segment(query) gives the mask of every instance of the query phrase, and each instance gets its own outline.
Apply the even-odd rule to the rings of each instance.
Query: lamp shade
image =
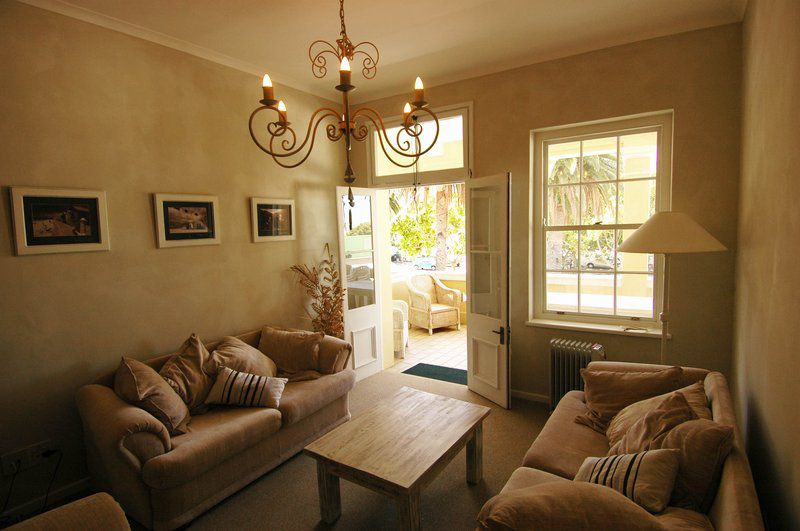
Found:
[[[728,249],[688,215],[680,212],[658,212],[636,230],[616,249],[620,252],[662,254],[714,252]]]

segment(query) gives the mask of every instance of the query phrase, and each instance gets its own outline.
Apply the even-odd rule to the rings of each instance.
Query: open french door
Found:
[[[466,181],[466,198],[467,292],[468,388],[505,408],[509,408],[509,356],[508,293],[510,195],[510,173],[489,177],[470,179]]]
[[[354,206],[351,206],[347,187],[336,187],[339,227],[339,243],[342,284],[346,291],[344,305],[344,326],[345,340],[351,343],[353,350],[351,366],[356,372],[357,379],[362,379],[382,370],[380,292],[377,285],[379,262],[376,258],[377,234],[373,228],[377,227],[376,206],[376,190],[353,188]]]

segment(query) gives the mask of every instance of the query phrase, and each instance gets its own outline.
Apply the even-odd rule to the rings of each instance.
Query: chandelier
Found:
[[[298,145],[298,136],[288,119],[288,111],[284,102],[276,98],[271,79],[267,73],[263,76],[261,106],[252,111],[249,121],[250,136],[260,149],[272,157],[277,164],[286,168],[294,168],[306,161],[313,150],[316,134],[320,124],[327,120],[325,130],[328,140],[333,142],[344,141],[346,161],[343,180],[350,186],[355,180],[351,164],[351,150],[353,141],[364,142],[372,126],[377,133],[377,140],[387,159],[398,167],[407,168],[414,166],[422,155],[426,153],[435,145],[439,132],[439,123],[436,114],[428,108],[424,96],[424,87],[420,77],[415,78],[413,101],[404,103],[402,123],[394,138],[390,138],[381,115],[373,108],[366,106],[351,108],[348,94],[357,88],[352,84],[351,63],[355,63],[357,56],[361,61],[361,73],[365,79],[375,78],[379,57],[378,49],[373,43],[365,41],[354,45],[347,35],[344,17],[344,0],[339,0],[339,11],[341,30],[335,46],[327,41],[317,40],[311,43],[308,50],[312,73],[317,78],[324,78],[327,73],[328,56],[334,56],[339,67],[339,84],[334,88],[342,94],[341,110],[330,107],[320,107],[313,112],[307,126],[304,139]],[[264,142],[259,139],[254,130],[254,118],[263,111],[273,111],[275,120],[267,123],[261,134],[266,133]],[[422,146],[423,127],[420,115],[428,115],[436,127],[430,145]],[[353,190],[349,189],[349,203],[354,206]]]

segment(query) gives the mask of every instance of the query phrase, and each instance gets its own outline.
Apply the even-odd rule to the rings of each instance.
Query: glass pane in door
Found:
[[[354,195],[355,206],[351,207],[347,195],[342,195],[344,236],[344,250],[345,254],[344,273],[346,280],[348,309],[353,309],[368,305],[375,304],[375,290],[374,255],[372,233],[371,200],[370,196]]]

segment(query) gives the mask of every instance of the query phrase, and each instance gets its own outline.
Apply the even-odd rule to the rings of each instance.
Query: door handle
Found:
[[[500,345],[504,345],[505,343],[505,328],[501,326],[499,330],[492,330],[493,333],[499,334]]]

